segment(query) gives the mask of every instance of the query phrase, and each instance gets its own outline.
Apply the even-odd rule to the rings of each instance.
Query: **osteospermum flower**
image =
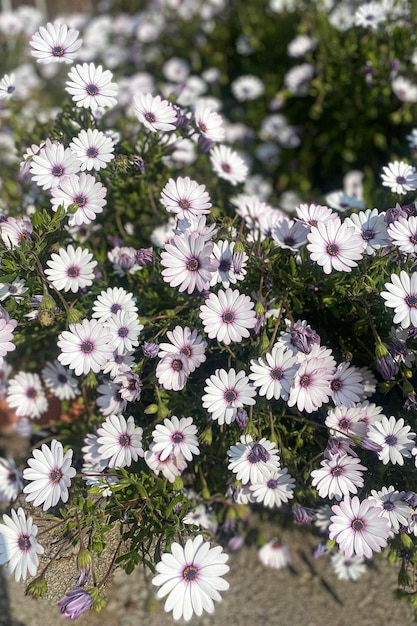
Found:
[[[406,493],[402,491],[401,493],[392,486],[388,487],[384,487],[379,491],[375,490],[371,490],[371,494],[368,498],[374,505],[381,508],[380,515],[388,519],[393,533],[398,533],[400,530],[400,525],[407,527],[414,511],[414,509],[404,500]]]
[[[299,367],[297,356],[291,351],[276,345],[273,348],[271,353],[267,353],[264,358],[260,358],[256,360],[251,360],[249,379],[253,382],[260,396],[265,396],[269,400],[273,398],[277,399],[282,398],[286,401],[289,397],[290,388],[294,381],[295,375]]]
[[[106,291],[102,291],[97,297],[93,305],[93,312],[92,317],[97,319],[101,322],[105,322],[120,311],[123,311],[133,315],[138,311],[134,298],[132,293],[128,293],[123,287],[109,287]]]
[[[14,409],[18,416],[24,416],[33,419],[39,418],[47,409],[48,403],[42,385],[40,377],[36,374],[21,371],[13,378],[9,382],[7,394],[7,402],[10,408]]]
[[[114,348],[118,353],[122,354],[126,352],[131,351],[139,345],[139,335],[144,326],[140,324],[136,313],[120,310],[104,322],[105,326],[109,329],[111,337],[111,342]]]
[[[145,452],[144,459],[147,464],[157,476],[161,472],[169,482],[174,483],[177,476],[180,476],[187,466],[187,462],[182,454],[175,456],[171,454],[163,461],[160,459],[161,453],[153,451],[153,444],[151,444],[148,451]]]
[[[391,239],[387,230],[387,224],[385,220],[385,212],[379,213],[378,209],[369,209],[357,213],[353,213],[345,219],[345,223],[355,226],[366,244],[365,253],[368,255],[374,255],[377,250],[383,247],[391,245]]]
[[[63,63],[70,64],[74,61],[76,54],[83,41],[78,39],[79,31],[73,28],[69,28],[63,24],[57,24],[47,23],[46,28],[41,26],[38,31],[33,35],[32,39],[29,43],[33,49],[31,53],[37,60],[38,63],[48,64],[51,63]]]
[[[80,169],[89,171],[93,169],[98,171],[107,167],[108,163],[114,159],[114,144],[111,138],[107,136],[101,131],[89,128],[86,130],[82,129],[77,136],[72,141],[69,146],[80,162]]]
[[[240,440],[226,452],[230,459],[228,468],[236,474],[236,479],[241,481],[244,484],[250,483],[252,484],[261,483],[279,469],[280,465],[279,454],[275,443],[263,437],[259,442],[255,442],[251,435],[241,435]]]
[[[364,390],[363,378],[361,373],[356,367],[352,366],[347,361],[338,366],[331,381],[330,386],[332,393],[332,398],[335,405],[342,405],[347,407],[354,406],[355,403],[359,402]]]
[[[121,415],[110,415],[97,431],[97,437],[98,453],[107,461],[107,465],[112,468],[120,468],[129,466],[140,457],[144,457],[144,452],[142,446],[142,441],[143,429],[135,425],[133,416],[129,416],[127,420]]]
[[[191,461],[193,456],[200,454],[199,445],[197,437],[197,428],[193,423],[193,417],[179,418],[173,415],[170,419],[166,418],[163,424],[157,424],[152,434],[153,438],[153,451],[160,454],[160,460],[163,461],[170,455],[177,456],[181,453],[187,461]]]
[[[335,437],[347,437],[349,438],[353,436],[360,437],[364,437],[366,434],[368,426],[367,415],[366,410],[360,406],[354,407],[337,406],[335,409],[329,410],[325,422],[326,426],[330,429],[330,434]]]
[[[31,242],[31,235],[33,231],[33,226],[28,216],[24,216],[23,218],[17,218],[9,217],[0,223],[1,238],[6,248],[11,250],[11,247],[20,247],[23,240],[27,242]]]
[[[227,146],[223,145],[219,145],[214,147],[210,152],[210,159],[214,172],[221,178],[229,182],[234,186],[244,181],[248,174],[248,168],[241,157]]]
[[[9,75],[5,74],[0,81],[0,100],[5,99],[5,100],[10,99],[15,91],[16,87],[16,77],[14,73]]]
[[[156,368],[156,376],[160,385],[162,385],[165,389],[177,391],[183,389],[187,381],[190,372],[188,360],[185,354],[179,353],[168,353],[161,358]]]
[[[51,200],[52,208],[55,212],[60,205],[66,209],[73,205],[78,207],[76,211],[68,215],[69,219],[67,224],[70,226],[86,224],[90,224],[95,219],[98,214],[103,212],[103,208],[107,203],[106,197],[107,189],[91,175],[83,172],[78,176],[73,174],[64,178],[57,187],[53,188],[51,192]]]
[[[176,235],[170,239],[161,255],[161,263],[164,268],[161,273],[164,281],[169,283],[173,287],[178,287],[180,292],[187,290],[187,294],[191,294],[195,289],[202,291],[209,288],[211,277],[211,272],[217,265],[210,257],[213,247],[213,242],[208,242],[196,232],[189,233],[191,234]]]
[[[196,181],[191,180],[188,176],[184,178],[179,176],[176,180],[170,179],[161,192],[161,202],[169,213],[175,213],[178,219],[184,219],[191,215],[196,217],[210,213],[211,204],[209,195],[206,190],[205,185],[199,185]]]
[[[48,268],[45,273],[56,289],[76,293],[81,288],[87,287],[92,285],[94,277],[94,269],[97,265],[96,261],[92,260],[93,256],[91,252],[80,247],[76,248],[75,250],[71,243],[66,249],[61,248],[58,253],[53,253],[50,260],[47,261]]]
[[[368,439],[381,446],[378,457],[385,465],[389,463],[403,465],[404,463],[404,458],[411,458],[411,451],[415,445],[414,440],[416,436],[409,425],[405,425],[404,419],[400,417],[397,421],[393,415],[389,419],[383,415],[380,420],[372,423],[369,427],[367,435]]]
[[[34,182],[45,190],[50,188],[57,187],[66,176],[77,173],[80,168],[80,163],[70,148],[66,148],[60,143],[51,141],[47,139],[44,147],[40,150],[38,154],[34,154],[31,159],[30,173]]]
[[[13,351],[16,347],[14,343],[12,343],[13,337],[13,333],[17,325],[17,320],[8,320],[2,317],[0,320],[0,357],[4,357],[7,353]]]
[[[404,194],[410,191],[413,191],[417,189],[417,177],[416,168],[402,161],[397,160],[389,163],[388,166],[383,167],[383,173],[381,177],[383,181],[383,186],[388,186],[393,193]]]
[[[194,111],[194,118],[197,128],[202,136],[213,142],[219,142],[224,140],[225,134],[224,128],[222,127],[223,121],[222,117],[204,102],[200,101],[197,105]]]
[[[72,324],[69,325],[70,331],[64,331],[59,335],[57,344],[61,351],[57,359],[63,364],[74,370],[76,375],[86,374],[91,371],[98,373],[103,367],[113,356],[113,347],[110,342],[110,334],[107,328],[101,323],[93,319],[92,320],[84,319],[82,323]]]
[[[289,549],[286,545],[274,539],[267,543],[258,550],[258,559],[266,566],[275,569],[281,569],[288,566],[291,562],[291,557]]]
[[[338,454],[328,459],[324,459],[321,463],[322,468],[311,471],[312,480],[312,484],[317,490],[321,498],[327,498],[339,500],[350,493],[356,494],[358,487],[363,487],[364,484],[362,474],[368,469],[360,463],[360,459],[344,454]]]
[[[246,274],[246,266],[249,256],[244,252],[235,252],[235,242],[221,240],[214,243],[212,256],[218,263],[217,269],[212,273],[211,286],[221,283],[224,288],[228,288],[230,284],[234,284],[238,281],[243,280]]]
[[[74,400],[80,393],[77,382],[73,377],[71,372],[56,360],[48,363],[42,370],[42,377],[47,388],[57,397],[61,400]]]
[[[388,289],[380,294],[385,301],[385,307],[394,308],[395,314],[393,321],[394,325],[400,323],[404,329],[410,326],[417,326],[417,272],[412,273],[410,277],[403,269],[398,277],[395,273],[391,275],[391,283],[385,283],[385,288]]]
[[[195,328],[193,331],[187,326],[183,328],[177,325],[172,332],[168,330],[166,334],[171,343],[167,343],[163,342],[159,344],[157,354],[159,358],[163,358],[168,354],[176,354],[180,353],[186,357],[189,372],[191,373],[204,362],[206,361],[205,350],[207,347],[207,343],[198,332]]]
[[[305,410],[308,414],[316,411],[323,403],[327,402],[331,395],[330,384],[332,376],[332,371],[325,367],[320,359],[316,358],[312,358],[301,363],[295,375],[294,381],[291,387],[288,402],[288,406],[293,407],[295,404],[300,411]]]
[[[243,370],[237,373],[233,368],[228,371],[221,369],[217,369],[213,375],[206,379],[205,393],[202,397],[203,407],[211,414],[211,418],[218,421],[219,425],[229,424],[235,420],[238,410],[244,406],[248,405],[252,405],[256,403],[254,397],[257,393]]]
[[[253,329],[256,324],[256,315],[254,309],[254,304],[248,296],[242,294],[237,290],[233,290],[227,287],[226,292],[220,289],[217,294],[211,293],[200,308],[199,316],[203,323],[204,329],[211,340],[215,338],[228,346],[232,341],[239,342],[243,339],[250,336],[249,329]]]
[[[256,502],[260,503],[269,508],[279,507],[288,502],[289,499],[293,498],[295,479],[290,476],[287,468],[280,468],[272,473],[261,481],[250,485],[249,488]]]
[[[118,87],[116,83],[111,82],[113,75],[109,70],[103,70],[101,65],[95,66],[94,63],[79,64],[72,68],[68,75],[69,80],[66,83],[66,91],[71,95],[73,100],[78,107],[88,108],[95,112],[98,108],[109,108],[113,107],[118,103],[116,98],[118,91]]]
[[[0,502],[7,502],[16,500],[19,493],[23,488],[22,477],[21,473],[17,468],[13,458],[4,458],[0,457]]]
[[[331,506],[333,513],[329,530],[329,538],[337,542],[341,551],[348,557],[354,555],[372,558],[374,552],[380,552],[382,548],[386,546],[391,529],[387,519],[380,516],[380,508],[373,505],[371,501],[366,499],[361,502],[358,497],[345,496],[344,500],[338,505]]]
[[[340,218],[334,218],[324,223],[320,223],[307,234],[308,243],[307,248],[310,253],[310,258],[319,265],[323,267],[323,271],[328,275],[334,270],[338,271],[351,272],[352,268],[357,266],[357,261],[362,258],[366,244],[354,226],[350,226],[346,223],[341,223]]]
[[[338,579],[341,580],[357,581],[367,570],[367,566],[364,558],[354,554],[348,557],[342,552],[338,552],[330,556],[330,564]]]
[[[139,94],[134,99],[134,112],[139,121],[148,129],[153,132],[162,131],[170,131],[176,129],[177,115],[175,108],[166,100],[161,99],[160,95],[153,96],[150,93],[146,94]]]
[[[405,253],[413,253],[417,252],[417,216],[403,217],[401,216],[388,226],[387,233],[392,238],[392,243]]]
[[[64,503],[68,501],[69,495],[68,489],[71,484],[71,479],[75,476],[76,472],[75,468],[71,467],[73,452],[70,448],[64,455],[62,443],[53,438],[50,448],[45,444],[42,444],[41,450],[37,449],[33,450],[33,458],[29,458],[27,462],[29,467],[23,471],[23,478],[30,483],[22,489],[26,494],[26,500],[33,503],[34,507],[43,504],[43,510],[46,511],[50,508],[55,506],[61,499]]]
[[[11,516],[3,515],[3,524],[0,524],[0,564],[8,563],[8,574],[14,572],[16,581],[22,580],[26,580],[28,570],[31,576],[35,576],[39,563],[38,555],[43,553],[44,549],[38,542],[36,538],[38,532],[38,528],[32,521],[32,517],[27,518],[23,509],[19,507],[17,512],[11,509]]]
[[[221,577],[229,571],[227,564],[228,555],[223,552],[220,545],[210,549],[210,543],[204,541],[202,536],[199,535],[193,539],[188,539],[184,547],[175,542],[171,544],[171,553],[163,553],[160,562],[156,564],[157,575],[153,578],[152,583],[160,588],[157,593],[157,597],[162,598],[168,594],[164,607],[165,612],[173,611],[173,619],[190,620],[194,613],[199,616],[206,610],[209,614],[214,612],[214,601],[221,601],[220,591],[228,590],[229,584]]]

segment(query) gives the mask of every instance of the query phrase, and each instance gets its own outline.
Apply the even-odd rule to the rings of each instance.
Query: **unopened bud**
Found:
[[[68,311],[68,316],[67,316],[69,324],[70,323],[78,323],[81,319],[82,318],[82,314],[76,309],[74,307],[70,307]]]
[[[39,310],[38,313],[38,320],[41,325],[46,327],[51,326],[54,322],[55,318],[55,314],[50,310]]]
[[[90,595],[93,601],[91,608],[93,610],[97,612],[101,611],[102,609],[106,607],[107,602],[105,598],[100,595],[98,588],[92,588],[89,592]]]
[[[27,586],[25,590],[25,595],[29,595],[35,598],[42,598],[46,595],[48,588],[47,582],[43,575],[42,575],[32,580]]]

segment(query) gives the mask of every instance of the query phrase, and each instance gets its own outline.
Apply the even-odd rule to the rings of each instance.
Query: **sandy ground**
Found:
[[[223,594],[224,602],[218,603],[215,614],[193,619],[190,623],[200,626],[324,626],[406,626],[413,624],[413,611],[407,603],[393,598],[396,585],[396,567],[377,557],[366,574],[356,583],[341,581],[335,578],[325,558],[319,561],[313,560],[310,553],[315,540],[308,535],[298,536],[296,531],[284,538],[292,547],[293,567],[280,570],[267,569],[259,562],[255,548],[245,548],[231,556],[229,563],[231,568],[227,577],[231,589]],[[169,626],[175,623],[170,616],[163,611],[163,604],[155,599],[155,590],[142,570],[138,569],[129,577],[121,571],[116,572],[114,579],[107,585],[108,605],[101,613],[89,612],[76,621],[78,626]],[[57,626],[63,623],[58,607],[43,600],[35,600],[24,595],[24,585],[16,583],[0,568],[0,626]]]

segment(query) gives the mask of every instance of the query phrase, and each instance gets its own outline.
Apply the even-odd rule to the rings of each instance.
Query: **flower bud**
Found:
[[[79,571],[79,580],[78,582],[79,586],[83,586],[87,581],[90,575],[92,566],[92,558],[90,552],[85,548],[80,548],[77,557],[77,567]]]
[[[68,322],[71,323],[77,323],[81,321],[82,315],[78,310],[73,307],[70,307],[68,311]]]
[[[42,598],[46,595],[48,588],[47,582],[44,576],[42,574],[31,581],[27,586],[25,590],[25,595],[29,595],[35,598]]]
[[[102,609],[106,607],[107,603],[106,599],[101,596],[99,592],[98,588],[92,588],[89,593],[92,599],[92,607],[91,605],[92,610],[96,611],[97,612],[101,611]]]
[[[38,320],[41,325],[47,327],[52,325],[55,319],[55,314],[50,310],[39,310],[38,315]]]

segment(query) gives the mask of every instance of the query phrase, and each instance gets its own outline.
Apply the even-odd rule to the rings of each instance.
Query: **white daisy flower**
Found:
[[[298,221],[291,220],[287,218],[284,218],[272,228],[272,238],[279,248],[285,249],[289,249],[295,252],[307,242],[307,234],[308,232],[304,225]]]
[[[211,277],[211,272],[215,269],[216,265],[211,258],[213,246],[213,242],[207,242],[206,239],[195,232],[188,234],[176,235],[170,239],[161,255],[161,263],[164,268],[161,273],[164,281],[169,283],[171,287],[177,287],[181,293],[186,290],[189,295],[196,289],[202,291],[209,288]]]
[[[22,300],[20,296],[28,291],[25,280],[18,277],[11,283],[2,283],[0,290],[0,301],[3,301],[7,298],[11,296],[18,302]]]
[[[139,121],[148,129],[153,132],[162,131],[168,131],[175,130],[177,119],[177,113],[174,107],[166,100],[162,100],[159,95],[154,97],[151,93],[146,94],[139,94],[134,99],[134,112]]]
[[[413,191],[417,189],[417,177],[416,168],[402,161],[395,160],[394,162],[390,162],[387,166],[383,167],[383,173],[381,177],[383,181],[383,186],[389,187],[392,193],[405,194],[410,191]]]
[[[213,259],[218,263],[217,269],[212,273],[211,286],[221,283],[224,288],[228,288],[232,284],[234,284],[238,281],[243,280],[247,272],[245,268],[249,257],[245,252],[234,252],[235,245],[234,241],[230,242],[228,241],[220,240],[214,243],[212,254]]]
[[[9,217],[0,223],[1,238],[6,248],[9,250],[13,247],[20,247],[22,239],[23,240],[29,243],[31,241],[31,237],[33,230],[33,226],[28,216],[24,216],[23,218],[17,218]]]
[[[156,368],[156,376],[160,385],[164,386],[164,389],[178,391],[184,388],[187,382],[190,372],[188,359],[186,355],[181,353],[169,353],[161,358]]]
[[[291,562],[291,557],[289,549],[286,545],[274,539],[267,543],[258,550],[258,557],[262,564],[273,569],[281,569],[288,566]]]
[[[106,381],[97,386],[97,394],[96,403],[99,408],[99,411],[105,416],[113,415],[121,413],[126,409],[127,404],[127,400],[121,397],[120,390],[120,385],[112,381]]]
[[[389,419],[385,416],[382,416],[381,420],[373,422],[369,427],[367,434],[367,438],[379,445],[381,449],[378,453],[378,457],[384,465],[389,463],[403,465],[404,463],[404,458],[411,458],[411,451],[415,444],[414,440],[416,436],[409,425],[405,425],[404,419],[400,417],[397,421],[393,415]]]
[[[14,343],[12,343],[13,337],[13,333],[17,325],[17,320],[8,320],[2,317],[0,320],[0,357],[4,357],[7,353],[13,351],[16,347]]]
[[[71,372],[56,360],[46,364],[41,373],[42,377],[47,388],[58,398],[63,401],[74,400],[80,393],[77,382],[73,377]]]
[[[200,308],[199,316],[203,323],[204,329],[210,339],[215,339],[228,345],[232,342],[241,342],[243,338],[250,337],[250,329],[254,328],[257,322],[254,308],[254,304],[248,296],[230,288],[228,288],[224,291],[220,289],[217,294],[211,293]]]
[[[374,255],[376,251],[382,247],[390,246],[392,242],[387,229],[387,225],[384,212],[380,213],[377,209],[368,209],[357,213],[353,213],[344,221],[349,225],[355,226],[362,237],[366,244],[365,253],[368,255]]]
[[[181,453],[187,461],[191,461],[193,456],[200,454],[199,445],[197,437],[197,428],[193,423],[193,417],[179,418],[173,415],[170,419],[166,418],[163,424],[157,424],[152,434],[154,442],[152,448],[154,453],[160,453],[159,460],[164,461],[169,455],[177,456]]]
[[[113,355],[113,348],[110,342],[110,334],[107,328],[102,324],[93,319],[92,320],[84,319],[82,323],[72,324],[69,325],[70,331],[64,331],[59,335],[57,344],[61,351],[57,359],[63,364],[74,370],[76,375],[87,374],[91,371],[98,373]]]
[[[103,368],[102,370],[103,374],[108,374],[112,378],[116,377],[119,374],[127,369],[131,369],[135,364],[135,359],[132,352],[129,351],[124,354],[120,354],[114,353],[113,356]]]
[[[234,186],[245,181],[249,170],[242,158],[228,146],[220,145],[210,149],[210,160],[214,171],[218,177],[227,181]]]
[[[13,378],[9,381],[7,395],[7,402],[10,408],[14,409],[17,416],[25,416],[34,419],[38,418],[48,409],[48,403],[42,385],[40,377],[36,374],[29,373],[21,371]]]
[[[153,578],[152,583],[160,588],[157,593],[158,599],[168,595],[164,607],[166,612],[172,611],[174,620],[182,618],[187,621],[195,614],[199,617],[205,610],[209,613],[214,613],[214,601],[221,601],[220,591],[228,590],[229,584],[221,577],[229,571],[227,564],[228,555],[223,552],[220,545],[210,549],[210,543],[204,541],[202,536],[199,535],[193,539],[188,539],[184,547],[175,542],[171,544],[171,553],[164,553],[160,561],[156,566],[157,575]]]
[[[401,216],[387,227],[387,233],[392,239],[392,243],[405,253],[417,253],[417,216],[411,216],[407,218]]]
[[[65,176],[78,173],[80,166],[80,162],[73,153],[70,148],[65,148],[62,143],[54,142],[54,143],[47,139],[44,147],[40,150],[38,154],[34,154],[31,159],[30,173],[34,182],[39,186],[46,190],[58,186]]]
[[[407,527],[415,510],[404,501],[405,492],[399,492],[392,485],[389,487],[382,487],[380,491],[375,490],[371,490],[371,494],[368,498],[372,503],[381,508],[381,512],[380,515],[388,519],[394,534],[400,532],[400,525]]]
[[[144,452],[142,446],[142,441],[143,429],[135,425],[133,416],[129,416],[127,420],[121,415],[110,415],[97,431],[97,438],[98,452],[110,468],[120,468],[129,466],[140,457],[144,457]]]
[[[269,477],[265,477],[262,481],[250,484],[249,488],[253,495],[256,502],[260,503],[269,508],[280,507],[289,501],[293,496],[295,481],[288,473],[288,468],[281,468],[272,472]]]
[[[307,238],[309,242],[307,246],[311,260],[322,266],[325,273],[329,274],[334,270],[338,271],[351,272],[352,268],[357,266],[357,261],[362,259],[366,244],[354,226],[350,226],[346,223],[341,223],[340,218],[334,218],[324,223],[320,223],[307,234]]]
[[[197,103],[194,112],[194,119],[198,130],[202,136],[213,142],[219,142],[224,140],[225,134],[222,117],[203,101]]]
[[[310,413],[315,411],[328,401],[331,395],[330,382],[332,378],[332,371],[325,367],[323,361],[317,358],[313,358],[308,360],[304,360],[296,372],[294,381],[291,387],[288,402],[288,406],[292,406],[297,405],[298,410]]]
[[[394,324],[400,323],[402,328],[407,329],[410,325],[417,326],[417,272],[412,273],[410,277],[403,269],[398,277],[395,273],[391,275],[391,283],[385,283],[385,288],[388,289],[380,294],[385,301],[385,306],[395,309],[395,315],[393,319]]]
[[[140,324],[136,313],[119,310],[103,323],[109,330],[113,347],[117,352],[122,354],[126,352],[131,351],[139,345],[139,335],[144,326]]]
[[[309,204],[301,204],[295,208],[297,219],[299,220],[311,229],[311,227],[316,227],[320,223],[326,223],[329,219],[333,219],[337,216],[329,207],[321,205]]]
[[[260,358],[256,360],[251,360],[249,378],[257,388],[258,394],[265,397],[269,400],[273,398],[277,399],[281,398],[288,401],[290,389],[294,381],[295,375],[299,367],[297,356],[290,350],[275,345],[270,353],[265,354],[265,358]]]
[[[339,364],[330,383],[330,387],[332,392],[332,399],[335,405],[342,405],[346,407],[351,407],[355,405],[358,401],[359,403],[364,391],[363,377],[359,370],[348,362]]]
[[[66,91],[71,95],[73,100],[77,106],[91,109],[93,112],[100,108],[113,108],[117,103],[117,99],[118,87],[116,83],[111,82],[113,75],[109,70],[103,70],[101,65],[96,66],[94,63],[83,63],[72,68],[68,75],[69,80],[66,83]]]
[[[6,73],[0,81],[0,100],[5,99],[5,100],[10,99],[15,91],[16,87],[15,80],[16,82],[16,75],[13,73],[9,75]]]
[[[199,185],[196,181],[192,180],[188,177],[179,177],[175,180],[171,178],[161,192],[161,202],[165,207],[168,212],[176,214],[178,219],[183,219],[189,217],[190,215],[198,217],[198,216],[210,213],[211,204],[209,194],[207,193],[205,185]]]
[[[195,328],[193,331],[187,326],[183,328],[180,326],[176,326],[173,331],[167,331],[167,337],[171,343],[160,343],[159,348],[158,357],[162,359],[168,354],[176,354],[180,353],[186,357],[188,366],[188,371],[191,373],[203,363],[206,361],[205,350],[207,347],[207,343]]]
[[[103,208],[107,203],[106,196],[107,190],[101,183],[96,181],[95,177],[83,172],[79,176],[74,174],[65,177],[61,181],[59,185],[51,190],[51,200],[52,208],[55,212],[60,205],[67,209],[71,206],[75,205],[78,207],[76,211],[68,215],[68,224],[70,227],[76,225],[89,224],[94,221],[97,215],[103,212]]]
[[[82,288],[93,285],[94,275],[94,269],[97,265],[96,261],[92,260],[93,256],[89,251],[80,247],[76,248],[75,250],[71,243],[66,249],[61,248],[58,253],[53,253],[50,260],[47,261],[48,268],[45,273],[56,289],[76,293]]]
[[[366,2],[357,9],[354,15],[354,21],[355,25],[370,29],[371,31],[375,32],[380,28],[381,24],[385,22],[387,18],[387,14],[380,2],[370,1],[372,2]]]
[[[234,96],[239,102],[243,102],[255,100],[263,94],[265,88],[263,82],[258,76],[247,74],[249,75],[243,75],[231,82],[231,90]]]
[[[237,373],[233,368],[228,371],[221,369],[216,369],[215,373],[206,379],[205,393],[202,397],[202,402],[203,406],[211,415],[211,420],[217,420],[220,426],[225,423],[229,424],[235,420],[238,410],[244,406],[248,405],[252,405],[256,403],[254,397],[256,393],[255,389],[243,370]]]
[[[98,171],[107,167],[110,161],[114,160],[114,144],[112,139],[99,130],[90,128],[86,130],[82,129],[69,145],[70,148],[80,162],[80,169],[89,171],[93,169]]]
[[[50,508],[55,506],[61,500],[65,503],[69,498],[69,493],[68,489],[71,484],[71,479],[76,475],[76,470],[71,465],[73,454],[71,449],[64,454],[62,443],[53,438],[49,448],[46,444],[42,444],[41,450],[36,449],[32,452],[33,458],[28,458],[27,464],[30,466],[23,471],[23,478],[30,483],[24,487],[23,491],[26,495],[26,500],[36,506],[43,504],[43,510],[46,511]]]
[[[27,574],[34,576],[37,571],[39,563],[38,555],[44,553],[44,548],[40,545],[36,539],[38,528],[32,521],[32,517],[27,518],[23,509],[19,507],[17,512],[11,509],[11,517],[5,514],[3,516],[3,524],[0,524],[0,564],[8,563],[8,574],[14,572],[16,581],[22,580],[26,580]]]
[[[328,411],[325,421],[326,426],[330,429],[330,435],[336,437],[365,437],[368,427],[367,415],[366,410],[360,405],[355,407],[338,406],[334,409]]]
[[[79,49],[83,41],[78,39],[79,31],[73,28],[69,28],[63,24],[57,24],[47,23],[46,28],[41,26],[38,31],[33,35],[32,39],[29,43],[33,49],[31,53],[37,60],[38,63],[48,64],[51,63],[62,63],[71,64],[74,60]]]
[[[0,457],[0,502],[8,502],[16,500],[17,496],[23,488],[22,475],[20,471],[16,468],[16,464],[12,458],[4,458]]]
[[[356,494],[359,487],[363,487],[364,483],[362,473],[368,470],[361,464],[359,458],[350,456],[346,454],[338,454],[320,462],[322,467],[311,472],[312,479],[312,484],[317,490],[321,498],[334,498],[339,501],[346,495],[350,493]]]
[[[102,291],[97,297],[93,305],[93,312],[92,317],[97,318],[99,322],[105,322],[120,311],[123,311],[133,315],[138,311],[134,298],[132,293],[128,293],[123,287],[109,287],[106,291]]]
[[[263,437],[259,442],[255,442],[250,435],[241,435],[240,440],[227,451],[230,461],[227,467],[236,474],[236,479],[240,481],[244,484],[252,484],[261,483],[266,479],[270,478],[273,473],[280,469],[280,464],[279,453],[275,443]]]
[[[357,581],[367,570],[367,566],[364,558],[355,554],[354,554],[349,557],[342,552],[338,552],[331,555],[330,560],[331,566],[339,580]]]

